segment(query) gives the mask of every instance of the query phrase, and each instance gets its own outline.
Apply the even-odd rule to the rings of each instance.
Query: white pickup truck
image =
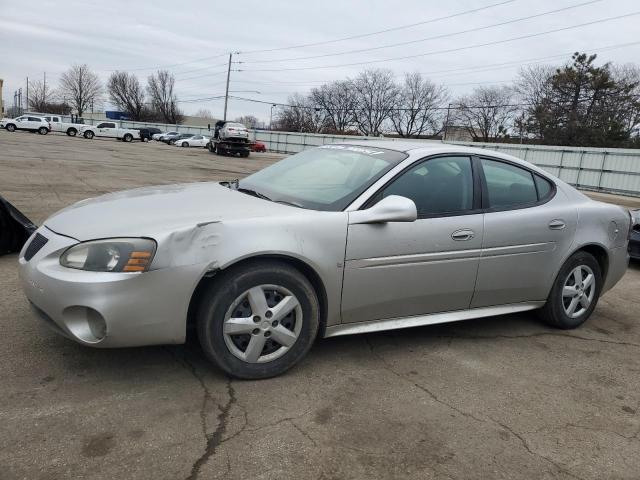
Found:
[[[52,133],[55,132],[65,133],[69,136],[76,136],[80,129],[86,125],[82,124],[64,121],[66,120],[63,116],[57,115],[47,115],[43,117],[50,123]]]
[[[140,139],[140,134],[139,130],[123,128],[119,127],[115,122],[102,122],[95,126],[91,125],[85,125],[77,132],[87,139],[92,139],[95,137],[115,138],[126,142],[130,142],[135,139]]]

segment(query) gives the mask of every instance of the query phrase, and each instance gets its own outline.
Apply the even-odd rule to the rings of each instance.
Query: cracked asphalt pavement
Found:
[[[621,283],[602,298],[592,318],[580,330],[560,331],[541,325],[531,313],[383,333],[321,340],[300,365],[278,378],[256,382],[231,380],[208,364],[194,338],[183,345],[99,351],[79,346],[50,332],[31,315],[17,280],[16,255],[0,256],[0,479],[127,478],[172,479],[275,479],[292,478],[333,479],[441,478],[568,479],[636,479],[640,477],[640,265],[633,262]],[[0,131],[0,193],[38,224],[55,211],[75,201],[105,192],[151,184],[238,178],[278,159],[277,155],[261,154],[242,159],[214,156],[205,151],[139,143],[125,144],[112,140],[86,140],[56,135],[41,136]],[[636,200],[621,199],[633,206]]]

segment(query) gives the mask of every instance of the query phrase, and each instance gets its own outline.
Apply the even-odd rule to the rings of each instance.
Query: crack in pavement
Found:
[[[369,338],[365,334],[364,339],[372,354],[383,364],[383,368],[403,380],[411,384],[428,395],[432,399],[438,403],[468,418],[470,418],[480,423],[487,423],[487,420],[480,418],[469,412],[467,412],[441,399],[433,392],[426,387],[413,381],[394,369],[386,360],[383,356],[376,352],[374,347]],[[572,473],[553,460],[531,449],[525,438],[520,434],[514,431],[511,427],[488,416],[486,416],[492,423],[507,431],[517,438],[527,453],[543,460],[554,467],[559,471],[569,476],[578,480],[583,480],[582,478]],[[559,335],[562,336],[570,336],[568,335]]]
[[[502,334],[492,335],[468,335],[464,334],[458,335],[433,335],[432,338],[453,339],[509,339],[532,338],[548,336],[557,337],[568,338],[577,340],[619,345],[639,348],[640,344],[631,342],[593,338],[575,335],[571,335],[549,332],[539,332],[537,333],[518,335],[506,335]]]
[[[236,393],[232,384],[232,380],[229,376],[226,383],[228,398],[227,402],[223,405],[218,405],[219,414],[217,415],[218,424],[215,430],[209,434],[207,431],[207,409],[209,404],[213,402],[213,398],[204,378],[198,371],[195,365],[185,357],[180,358],[174,352],[167,348],[164,349],[184,368],[189,371],[198,382],[203,392],[203,399],[199,414],[203,434],[205,441],[205,449],[202,455],[193,463],[190,474],[185,480],[197,480],[199,476],[201,469],[215,453],[219,445],[223,444],[223,437],[226,431],[227,423],[231,409],[237,402]]]

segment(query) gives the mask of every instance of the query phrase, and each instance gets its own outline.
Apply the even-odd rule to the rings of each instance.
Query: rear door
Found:
[[[485,208],[484,235],[476,288],[471,308],[545,300],[558,267],[570,248],[576,230],[577,212],[569,203],[562,192],[556,189],[554,183],[520,165],[500,159],[483,158],[476,161],[481,164],[483,179],[483,204]]]
[[[452,155],[431,158],[412,165],[380,190],[364,207],[368,207],[388,195],[399,195],[415,201],[419,218],[414,222],[390,222],[383,224],[349,225],[344,275],[342,305],[342,319],[344,323],[413,316],[448,311],[468,310],[473,295],[483,236],[483,215],[480,209],[479,183],[474,173],[470,156]]]

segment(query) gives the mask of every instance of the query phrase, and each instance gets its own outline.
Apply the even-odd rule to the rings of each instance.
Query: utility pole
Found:
[[[27,75],[26,80],[26,102],[27,110],[29,107],[29,80]]]
[[[228,67],[226,83],[226,89],[224,106],[224,110],[223,121],[226,121],[227,115],[228,98],[229,94],[230,72],[232,60],[232,53],[230,53],[229,56]]]
[[[21,115],[23,111],[22,106],[22,88],[19,88],[18,93],[18,104],[20,113]]]
[[[447,113],[444,128],[443,137],[442,141],[445,142],[446,140],[448,127],[450,115],[451,104],[448,104],[447,111]]]

